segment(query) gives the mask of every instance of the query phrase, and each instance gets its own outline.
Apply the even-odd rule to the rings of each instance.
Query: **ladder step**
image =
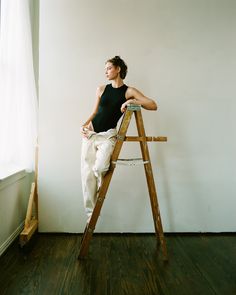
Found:
[[[133,158],[129,159],[117,159],[117,161],[112,161],[113,164],[118,165],[134,166],[139,165],[143,165],[149,163],[149,161],[143,161],[143,159],[141,158]]]
[[[134,141],[145,142],[143,141],[161,142],[165,142],[167,141],[167,137],[163,136],[153,137],[155,136],[148,136],[144,137],[138,136],[126,136],[120,139],[123,140],[127,142]]]

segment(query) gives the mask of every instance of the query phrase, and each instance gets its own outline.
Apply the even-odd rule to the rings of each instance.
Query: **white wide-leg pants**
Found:
[[[98,191],[101,185],[103,177],[108,170],[110,165],[110,160],[116,141],[117,129],[111,129],[105,132],[96,133],[92,131],[87,131],[90,133],[88,138],[83,138],[82,142],[81,165],[81,169],[82,187],[84,202],[85,212],[89,218],[92,214],[93,210],[95,206]]]

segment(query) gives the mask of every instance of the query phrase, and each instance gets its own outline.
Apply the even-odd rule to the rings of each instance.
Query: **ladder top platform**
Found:
[[[128,104],[127,106],[127,110],[134,111],[140,111],[141,109],[141,105],[132,104]]]

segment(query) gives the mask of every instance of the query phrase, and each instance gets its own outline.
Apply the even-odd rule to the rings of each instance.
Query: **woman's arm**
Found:
[[[81,127],[81,132],[84,137],[86,134],[86,129],[84,128],[88,128],[89,130],[89,125],[90,123],[93,119],[98,111],[99,104],[101,99],[101,96],[105,88],[105,85],[101,86],[99,86],[96,91],[96,99],[93,111],[89,118],[87,120]]]
[[[134,104],[141,105],[144,109],[151,110],[157,110],[157,105],[155,101],[145,96],[138,90],[132,87],[128,87],[127,91],[126,92],[126,97],[127,101],[123,104],[122,103],[121,111],[124,112],[128,104]]]

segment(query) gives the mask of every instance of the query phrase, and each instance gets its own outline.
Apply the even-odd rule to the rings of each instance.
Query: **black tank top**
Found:
[[[126,89],[127,91],[128,86],[124,84],[121,87],[115,88],[112,87],[112,84],[107,84],[101,98],[99,106],[98,111],[93,120],[92,121],[93,127],[95,132],[101,132],[106,131],[113,128],[116,128],[118,122],[123,113],[122,113],[120,109],[122,104],[126,101],[125,95]]]

